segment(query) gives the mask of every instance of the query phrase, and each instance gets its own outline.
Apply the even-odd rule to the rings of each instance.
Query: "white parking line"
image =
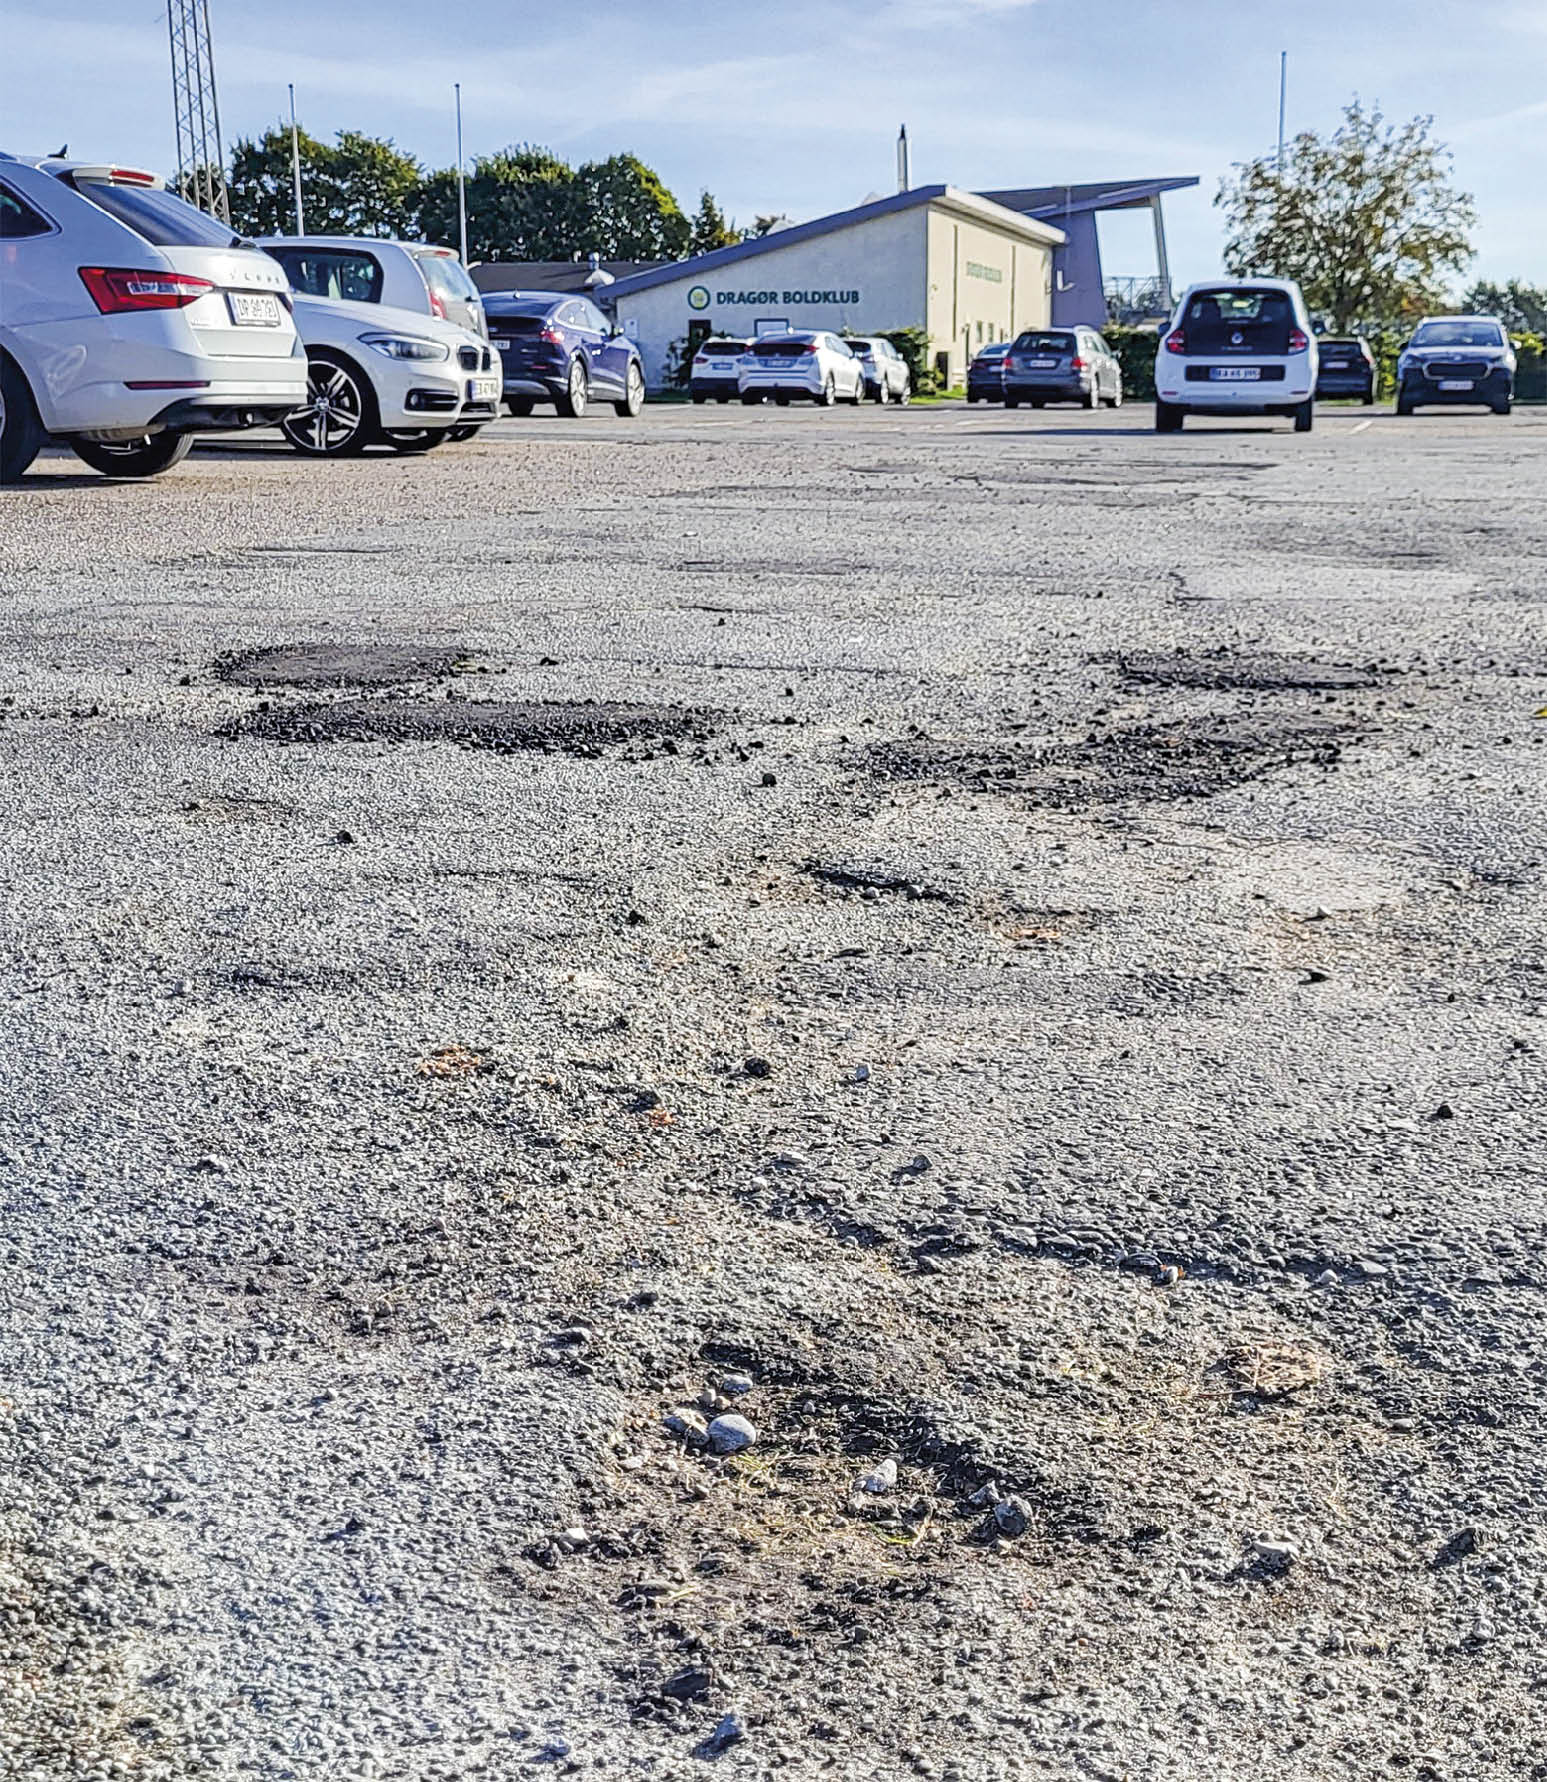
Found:
[[[1372,419],[1365,419],[1354,426],[1351,430],[1351,434],[1358,434],[1373,425]]]

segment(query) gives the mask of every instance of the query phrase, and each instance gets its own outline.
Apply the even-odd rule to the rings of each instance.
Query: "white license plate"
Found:
[[[502,387],[502,380],[495,376],[482,376],[468,380],[467,393],[467,400],[471,402],[490,402],[499,400]]]
[[[283,313],[278,297],[269,294],[238,292],[228,292],[228,298],[234,322],[238,326],[275,327],[281,325]]]
[[[1058,360],[1052,357],[1038,357],[1027,360],[1028,369],[1050,369],[1056,367]]]
[[[727,373],[734,371],[735,365],[733,361],[725,361],[712,361],[710,367],[713,371]]]
[[[1210,380],[1227,381],[1257,381],[1260,377],[1260,368],[1255,366],[1243,367],[1216,367],[1210,368]]]
[[[1461,392],[1474,390],[1475,385],[1473,380],[1441,380],[1438,385],[1439,390],[1447,392]]]

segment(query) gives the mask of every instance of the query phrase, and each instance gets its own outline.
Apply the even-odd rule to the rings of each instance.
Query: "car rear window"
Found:
[[[360,252],[273,247],[267,250],[284,268],[292,288],[299,293],[315,297],[375,303],[380,301],[383,282],[382,268],[373,255]]]
[[[231,247],[241,242],[228,225],[194,207],[176,194],[163,188],[114,184],[103,180],[83,180],[73,183],[80,195],[135,231],[151,246]]]
[[[1196,293],[1190,300],[1182,323],[1189,353],[1258,353],[1278,355],[1287,354],[1290,334],[1296,322],[1288,294],[1275,290],[1221,287]]]
[[[477,288],[456,258],[448,254],[430,253],[416,253],[414,257],[430,289],[443,297],[452,297],[460,301],[477,300],[480,295]]]
[[[491,294],[484,299],[486,311],[490,318],[505,320],[524,317],[543,317],[555,308],[558,300],[550,298],[515,299]]]
[[[1020,335],[1013,344],[1013,350],[1021,352],[1062,353],[1072,353],[1075,349],[1075,338],[1070,332],[1031,331]]]
[[[747,350],[745,341],[729,339],[724,340],[710,339],[702,343],[698,349],[701,354],[712,356],[739,356]]]
[[[1483,321],[1447,321],[1426,323],[1415,332],[1412,345],[1424,347],[1495,347],[1503,344],[1503,331],[1498,323]]]
[[[808,339],[797,337],[764,337],[755,344],[752,350],[755,355],[762,357],[787,357],[805,349],[810,343]]]

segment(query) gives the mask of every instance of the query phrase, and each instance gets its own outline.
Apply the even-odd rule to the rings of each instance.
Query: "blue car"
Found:
[[[638,416],[645,401],[644,371],[637,346],[587,298],[546,292],[485,293],[484,299],[489,335],[503,362],[502,397],[511,415],[528,416],[536,403],[553,403],[560,415],[573,418],[583,415],[592,402],[611,401],[620,416]]]

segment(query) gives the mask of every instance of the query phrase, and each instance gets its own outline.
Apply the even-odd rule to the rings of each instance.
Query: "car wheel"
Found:
[[[582,418],[586,412],[589,398],[587,374],[583,361],[577,357],[571,361],[565,392],[555,400],[558,414],[566,418]]]
[[[14,361],[0,354],[0,483],[7,484],[19,481],[38,454],[46,437],[27,381]]]
[[[1399,395],[1396,404],[1396,413],[1400,416],[1410,416],[1414,413],[1415,405],[1411,398],[1404,395]]]
[[[447,434],[448,442],[459,443],[475,438],[480,430],[478,425],[460,425],[449,430]]]
[[[1311,431],[1314,423],[1314,400],[1308,399],[1297,405],[1293,411],[1294,431],[1303,433]]]
[[[1099,384],[1093,380],[1092,386],[1089,390],[1082,393],[1080,405],[1084,410],[1093,410],[1097,408],[1099,400]]]
[[[1183,427],[1184,411],[1173,404],[1157,400],[1155,408],[1155,431],[1168,433],[1181,431]]]
[[[698,405],[704,405],[707,401],[707,396],[700,394],[696,394],[691,397],[693,404]]]
[[[184,459],[192,448],[192,433],[166,430],[160,433],[126,441],[107,443],[72,439],[70,443],[77,456],[92,468],[110,477],[143,478],[160,474]]]
[[[1020,405],[1020,398],[1004,397],[1004,406],[1008,409],[1017,409]]]
[[[1120,409],[1123,403],[1124,395],[1122,384],[1119,380],[1115,386],[1113,394],[1109,400],[1109,406],[1114,411]]]
[[[786,395],[775,395],[774,400],[776,406],[790,406],[790,398]]]
[[[855,407],[863,406],[867,393],[864,377],[860,376],[856,381],[853,393],[850,399]]]
[[[829,373],[826,378],[821,393],[816,399],[820,406],[828,408],[832,407],[836,401],[836,387],[834,377]]]
[[[641,413],[645,400],[644,380],[639,366],[631,362],[626,375],[624,399],[614,403],[616,413],[625,418],[635,418]]]
[[[1502,416],[1510,415],[1512,408],[1512,399],[1507,397],[1492,403],[1493,413]]]
[[[875,400],[878,405],[884,406],[889,404],[891,400],[891,393],[889,385],[884,376],[877,384],[875,396]]]
[[[384,430],[380,437],[395,451],[404,455],[420,454],[434,449],[454,436],[453,430],[441,429],[417,429],[413,430]]]
[[[378,436],[377,409],[373,390],[365,376],[348,359],[319,351],[308,355],[308,398],[305,406],[292,412],[281,423],[281,430],[291,446],[306,456],[339,457],[357,455]]]
[[[756,393],[749,393],[740,395],[740,401],[743,406],[754,406],[761,405],[763,397]]]
[[[1376,394],[1373,384],[1367,388],[1362,400],[1364,406],[1373,406],[1376,401]]]
[[[506,406],[507,411],[510,416],[520,418],[528,417],[533,413],[534,399],[527,397],[508,399]]]

